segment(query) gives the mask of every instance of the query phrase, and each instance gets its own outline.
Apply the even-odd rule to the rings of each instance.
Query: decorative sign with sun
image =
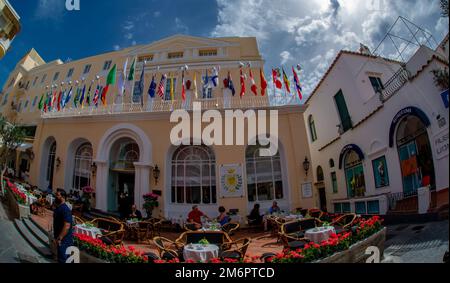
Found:
[[[222,165],[220,170],[221,178],[220,177],[221,183],[221,196],[224,198],[243,197],[243,182],[242,169],[242,165],[238,164],[231,164],[229,165]]]

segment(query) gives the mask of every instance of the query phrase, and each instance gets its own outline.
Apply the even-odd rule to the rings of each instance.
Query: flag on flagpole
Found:
[[[77,108],[78,106],[78,102],[80,95],[80,87],[77,82],[77,87],[75,93],[74,99],[73,100],[73,104],[74,108]]]
[[[64,109],[65,107],[70,101],[72,94],[73,88],[71,85],[71,87],[65,98],[64,105]]]
[[[232,96],[235,96],[236,92],[232,78],[231,73],[232,72],[228,71],[228,79],[227,77],[228,84],[228,88],[231,90]]]
[[[96,107],[98,107],[99,95],[102,89],[99,83],[96,88],[96,90],[94,94],[93,103]]]
[[[264,96],[265,96],[267,87],[268,85],[267,81],[265,77],[264,72],[261,68],[260,70],[260,74],[261,90],[261,95]]]
[[[58,95],[57,104],[56,109],[57,107],[57,111],[60,111],[61,109],[62,92],[62,88],[61,88]]]
[[[170,93],[171,101],[174,101],[174,77],[171,76],[170,81]],[[170,74],[169,75],[170,77]]]
[[[293,73],[294,77],[294,80],[296,87],[297,92],[299,96],[299,97],[301,101],[303,97],[302,94],[302,87],[301,87],[298,75],[293,66],[292,68]]]
[[[44,104],[43,103],[44,95],[46,94],[42,94],[40,100],[39,99],[38,109],[42,111],[43,109]]]
[[[93,81],[92,81],[89,87],[86,98],[86,104],[89,108],[90,104],[90,99],[92,87],[93,85]]]
[[[84,108],[84,101],[85,97],[86,85],[84,85],[80,99],[80,101],[79,102],[82,109]]]
[[[277,69],[272,69],[273,82],[274,84],[277,89],[282,89],[282,83],[280,79],[280,71],[277,67]]]
[[[142,67],[142,71],[140,77],[139,83],[138,85],[140,98],[141,104],[142,107],[144,104],[144,95],[143,97],[144,92],[145,68],[145,62],[144,60]]]
[[[167,75],[165,74],[163,74],[161,78],[161,80],[159,84],[157,92],[160,97],[160,98],[164,99],[165,91],[165,86],[167,78]]]
[[[219,83],[219,78],[218,69],[215,67],[213,67],[213,74],[211,78],[211,81],[213,85],[213,87],[217,87]]]
[[[128,81],[134,81],[135,70],[136,58],[134,58],[131,66],[130,69],[128,77]]]
[[[185,101],[186,99],[186,94],[185,79],[185,73],[183,69],[182,74],[182,100]]]
[[[54,93],[52,98],[50,107],[52,108],[52,109],[56,107],[57,96],[58,94],[58,90],[56,89]]]
[[[205,70],[205,77],[203,81],[202,93],[203,99],[206,99],[207,97],[207,91],[209,84],[208,70]]]
[[[284,67],[282,70],[283,74],[283,78],[286,90],[289,94],[291,94],[290,87],[290,82],[286,73],[285,72]]]
[[[153,75],[152,78],[152,80],[149,87],[148,93],[151,98],[154,98],[155,97],[156,89],[157,86],[155,80],[155,75]]]
[[[197,78],[196,73],[194,70],[193,84],[193,88],[194,96],[197,100],[198,99],[198,95],[197,82]]]
[[[245,82],[245,76],[244,76],[242,68],[240,68],[240,82],[241,86],[240,97],[243,98],[241,97],[245,96],[246,89]]]
[[[124,64],[123,70],[120,76],[118,85],[118,89],[119,91],[118,96],[123,97],[125,93],[126,89],[127,72],[128,58],[127,58]]]
[[[255,82],[253,74],[251,69],[249,69],[249,73],[252,85],[251,88],[251,90],[254,94],[256,96],[258,95],[257,88],[257,86]]]
[[[106,85],[103,89],[101,96],[101,100],[103,105],[106,105],[106,96],[109,89],[109,86],[112,85],[114,86],[116,82],[116,74],[117,68],[116,63],[110,71],[107,77]],[[134,62],[133,65],[132,67],[134,67]]]

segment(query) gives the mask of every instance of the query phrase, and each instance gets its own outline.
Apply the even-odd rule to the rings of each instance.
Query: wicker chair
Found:
[[[121,245],[126,232],[124,226],[124,224],[115,220],[113,220],[109,218],[97,218],[93,220],[90,223],[94,225],[98,228],[102,230],[103,234],[102,236],[98,235],[102,238],[106,238],[111,241],[114,245]]]
[[[318,223],[317,219],[313,218],[308,218],[302,220],[289,222],[282,225],[281,229],[281,233],[280,237],[285,248],[294,249],[303,248],[305,244],[310,241],[304,237],[306,230],[311,229],[317,227]]]
[[[180,255],[182,255],[176,243],[166,238],[162,237],[156,237],[152,239],[157,248],[159,255],[161,259],[170,260],[177,258],[180,259]]]
[[[77,216],[73,216],[74,221],[74,225],[84,224],[85,222],[83,219]]]
[[[221,252],[220,257],[222,259],[228,258],[233,259],[241,259],[245,257],[248,247],[251,243],[251,239],[249,238],[243,238],[228,244],[230,248]]]
[[[226,232],[220,231],[216,231],[212,232],[208,231],[207,232],[199,231],[188,231],[183,233],[177,238],[175,242],[176,246],[180,249],[186,245],[192,243],[198,243],[200,240],[205,239],[211,244],[217,245],[221,249],[229,249],[231,246],[232,240]]]
[[[239,229],[240,225],[239,223],[231,223],[229,222],[222,226],[222,230],[228,234],[229,235],[233,235],[235,231]]]
[[[316,209],[309,209],[308,212],[308,214],[310,217],[320,219],[323,214],[324,213],[320,210]]]
[[[348,230],[352,227],[357,218],[357,215],[353,213],[349,213],[351,214],[345,214],[339,217],[331,223],[332,227],[333,225],[337,234],[338,234]]]

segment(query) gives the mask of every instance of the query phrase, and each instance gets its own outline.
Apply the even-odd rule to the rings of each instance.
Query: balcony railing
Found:
[[[93,116],[117,114],[136,113],[160,113],[169,112],[182,109],[189,111],[193,110],[193,102],[200,102],[202,110],[211,110],[215,109],[219,110],[226,109],[240,109],[244,110],[249,109],[259,109],[268,107],[275,104],[279,106],[284,105],[299,105],[289,97],[282,97],[270,98],[257,96],[259,97],[243,97],[245,98],[234,97],[230,99],[219,98],[195,100],[188,102],[180,100],[168,101],[161,100],[158,98],[154,99],[153,103],[146,101],[143,106],[139,103],[135,103],[113,104],[104,106],[100,105],[97,107],[93,106],[73,108],[67,108],[57,111],[43,112],[41,115],[42,118],[77,117],[82,116]]]
[[[380,97],[381,102],[385,102],[393,96],[409,81],[410,73],[409,71],[402,67],[391,77],[385,85],[384,89],[381,90]]]

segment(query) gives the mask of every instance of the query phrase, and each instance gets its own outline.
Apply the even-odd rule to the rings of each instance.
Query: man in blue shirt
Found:
[[[65,263],[68,257],[69,257],[66,253],[66,249],[74,245],[73,240],[73,230],[72,232],[73,219],[72,214],[70,209],[65,202],[67,197],[66,192],[62,190],[58,190],[55,195],[55,199],[56,207],[53,214],[53,226],[55,243],[57,247],[57,255],[59,263]]]
[[[275,201],[274,201],[272,206],[270,207],[269,212],[270,214],[279,213],[281,212],[281,210],[278,206],[277,202]]]

